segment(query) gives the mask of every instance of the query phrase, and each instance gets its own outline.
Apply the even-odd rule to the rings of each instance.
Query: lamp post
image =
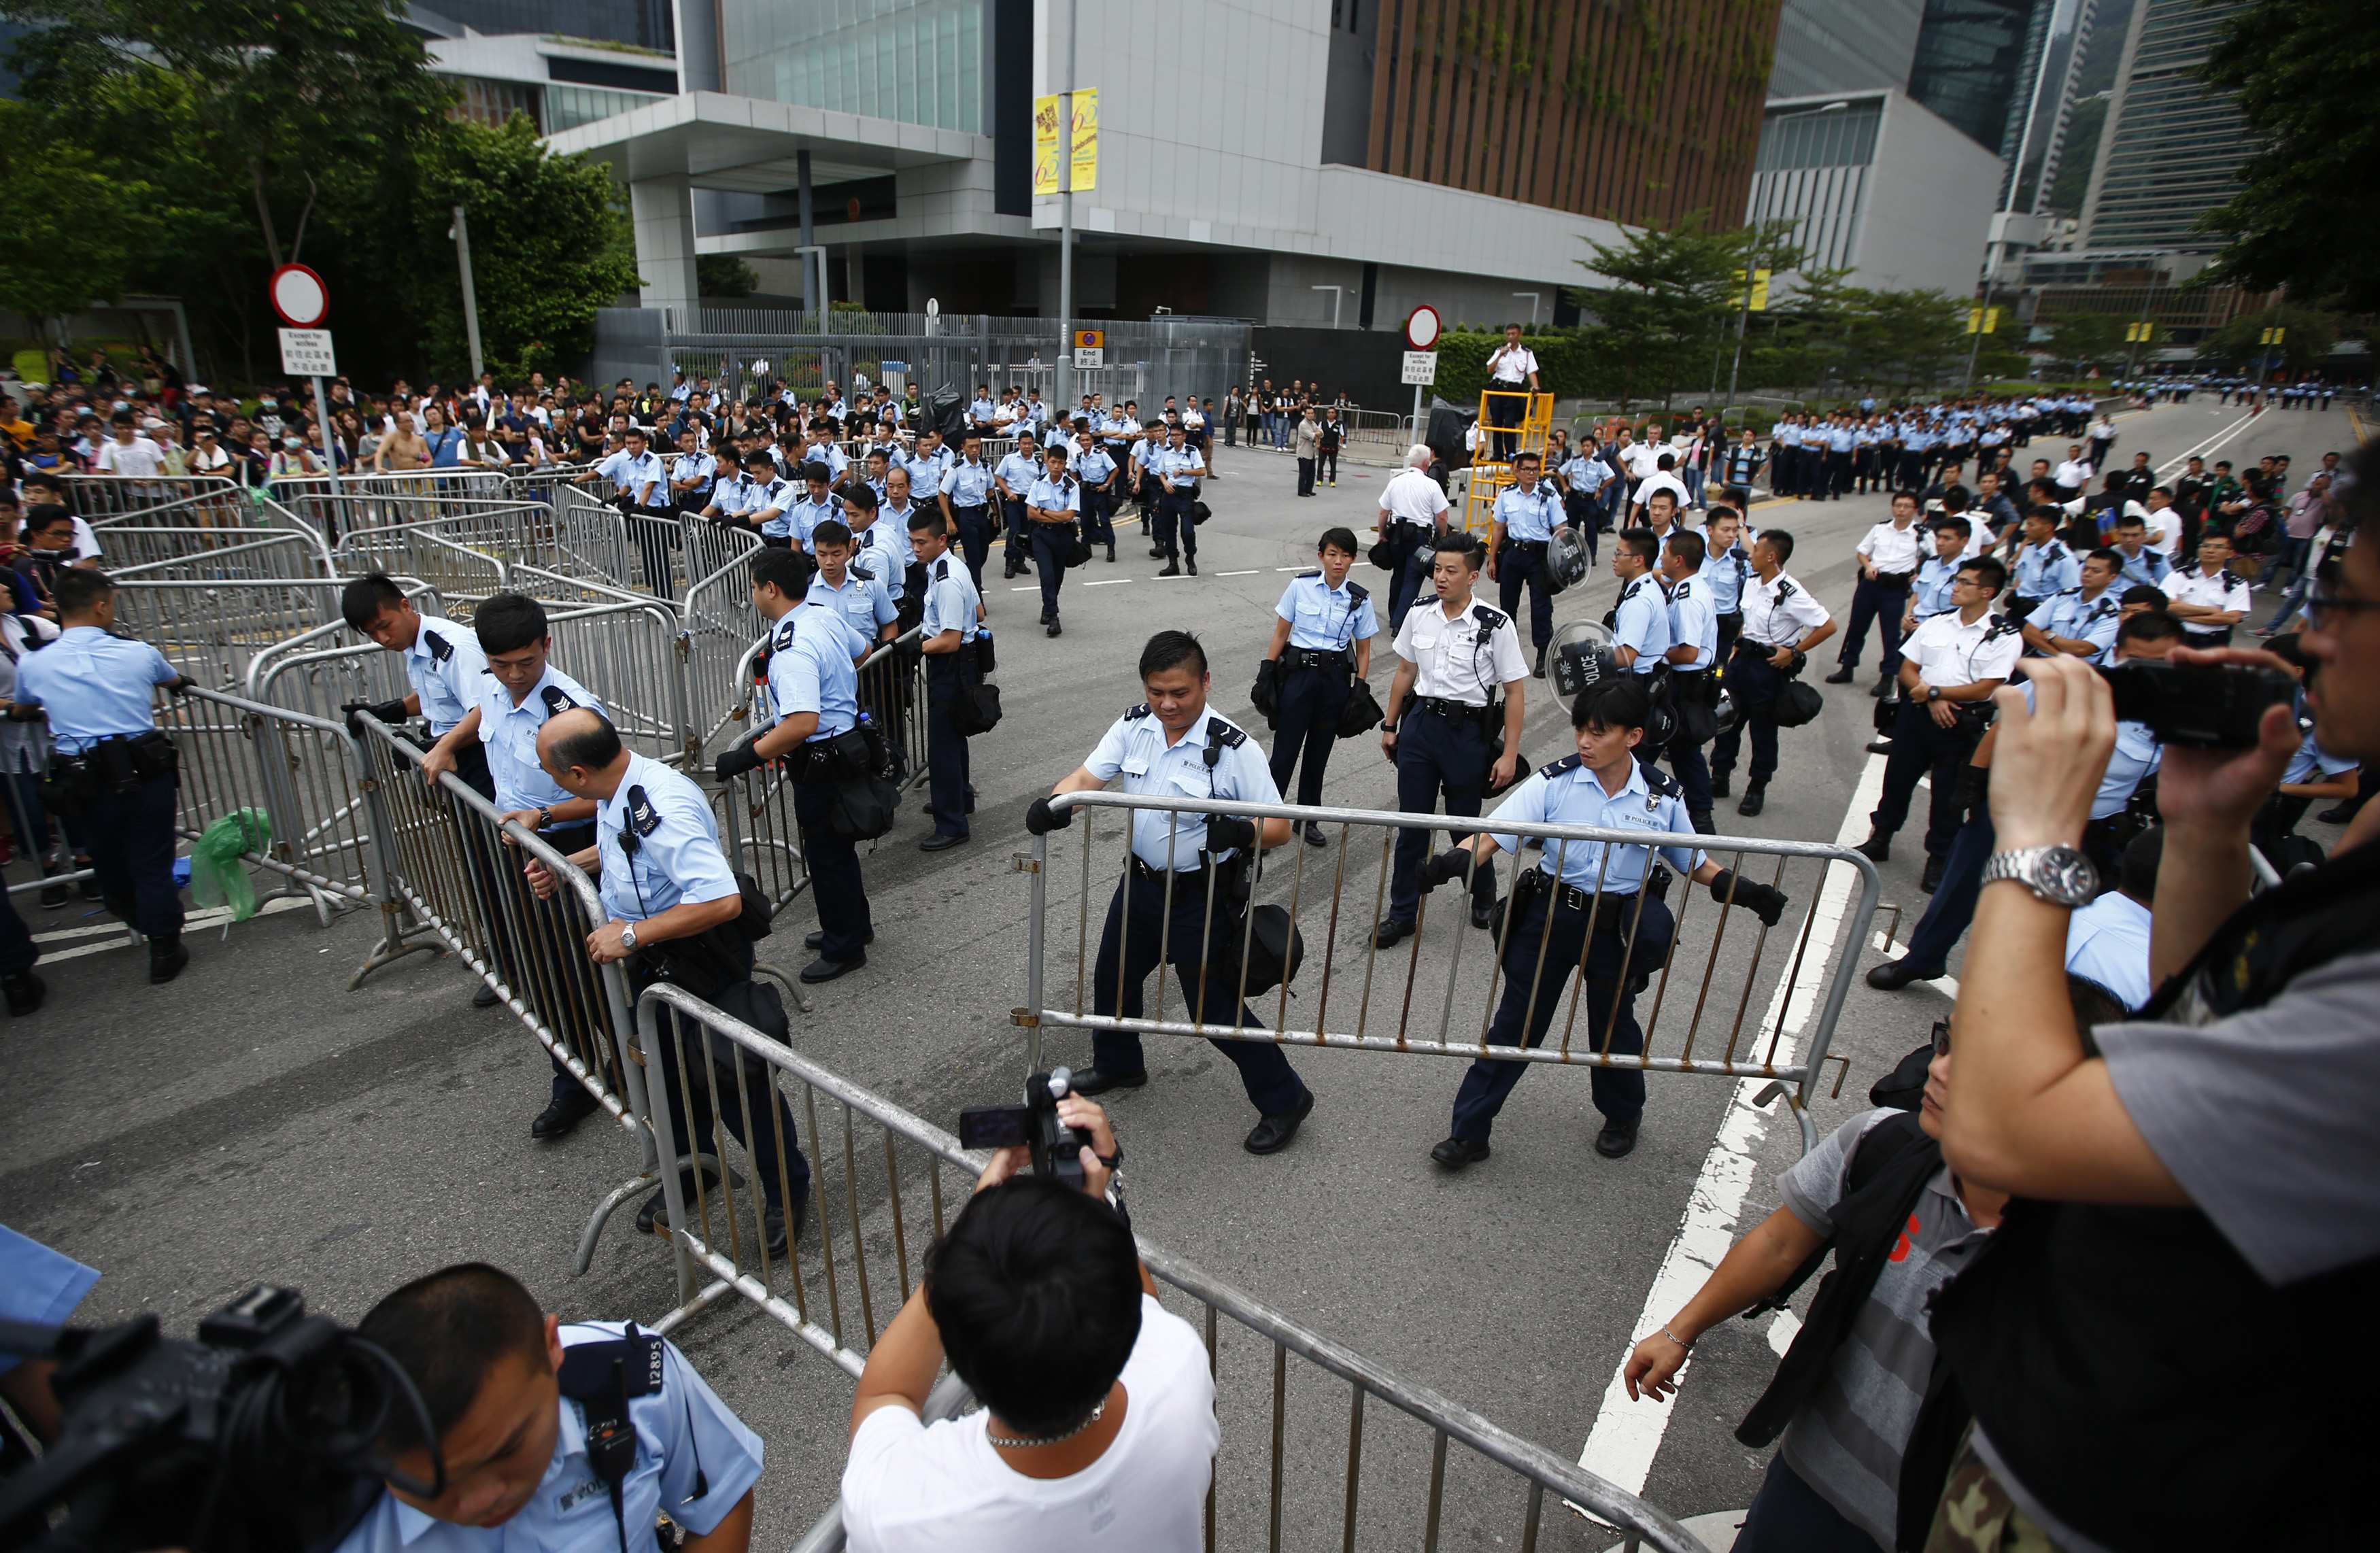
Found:
[[[458,203],[452,207],[453,218],[449,235],[457,247],[461,290],[471,375],[475,384],[483,372],[482,352],[465,206]]]
[[[1727,410],[1731,408],[1737,393],[1742,356],[1746,336],[1755,283],[1757,253],[1748,246],[1742,273],[1742,286],[1740,296],[1738,327],[1730,370],[1727,402],[1721,412],[1721,426],[1725,426]],[[1848,101],[1839,99],[1815,107],[1779,115],[1768,123],[1774,125],[1806,116],[1815,116],[1845,110],[1850,106]]]

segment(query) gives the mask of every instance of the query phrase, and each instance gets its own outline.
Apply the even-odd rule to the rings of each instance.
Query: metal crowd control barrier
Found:
[[[1489,934],[1468,926],[1466,880],[1421,895],[1413,934],[1397,949],[1374,951],[1372,938],[1386,915],[1395,839],[1402,832],[1486,829],[1469,818],[1086,791],[1051,799],[1052,808],[1084,810],[1072,989],[1048,989],[1052,836],[1036,837],[1022,866],[1031,874],[1026,1005],[1015,1017],[1029,1030],[1030,1064],[1039,1067],[1043,1032],[1055,1028],[1271,1042],[1287,1045],[1768,1080],[1788,1094],[1806,1152],[1817,1140],[1807,1110],[1881,892],[1874,864],[1846,847],[1794,841],[1648,833],[1572,825],[1496,823],[1495,833],[1523,838],[1519,856],[1497,855],[1505,888]],[[1232,1023],[1245,996],[1253,911],[1239,925],[1240,987],[1222,1010],[1169,1007],[1163,938],[1153,1010],[1138,1016],[1099,1013],[1092,969],[1109,895],[1126,853],[1132,811],[1318,821],[1338,832],[1323,849],[1296,843],[1271,854],[1251,903],[1275,902],[1299,922],[1307,951],[1296,982],[1262,997],[1272,1028]],[[1599,1022],[1590,1011],[1584,956],[1555,983],[1539,977],[1523,1023],[1543,998],[1557,1000],[1545,1042],[1528,1047],[1488,1041],[1504,980],[1503,960],[1518,919],[1512,869],[1536,867],[1529,850],[1585,843],[1693,846],[1741,876],[1788,890],[1791,912],[1777,929],[1680,877],[1668,887],[1674,928],[1658,965],[1633,966],[1646,892],[1613,896],[1632,967],[1649,981],[1635,997],[1641,1051],[1614,1051],[1618,1001]],[[1847,908],[1825,888],[1834,865],[1855,870],[1858,900]],[[1805,967],[1822,921],[1833,964]],[[1432,903],[1452,899],[1450,929],[1432,934]],[[1788,1025],[1808,1020],[1797,1053],[1782,1049]],[[1765,979],[1779,990],[1757,1014],[1752,1004]],[[1218,891],[1211,862],[1204,867],[1210,921]],[[1123,826],[1100,830],[1101,810],[1125,810]],[[1790,860],[1810,858],[1816,867],[1788,878]],[[1540,959],[1552,930],[1549,913],[1537,944]],[[1776,860],[1774,869],[1746,869],[1753,858]],[[1660,1047],[1682,1017],[1673,1049]],[[1120,940],[1119,968],[1131,958]]]
[[[1339,412],[1343,428],[1341,456],[1350,462],[1400,467],[1413,443],[1411,417],[1389,411],[1353,409]]]
[[[74,511],[94,525],[137,512],[187,504],[200,511],[237,511],[245,500],[237,484],[230,479],[212,476],[165,476],[147,479],[104,474],[74,474],[62,477],[66,491]]]
[[[761,1147],[743,1149],[748,1174],[693,1175],[691,1200],[677,1171],[662,1172],[678,1280],[678,1305],[652,1329],[668,1332],[727,1294],[746,1300],[852,1376],[913,1288],[928,1247],[968,1194],[985,1160],[962,1150],[952,1134],[835,1074],[674,985],[650,986],[638,1001],[638,1046],[648,1065],[660,1062],[695,1118],[687,1139],[669,1104],[650,1112],[661,1157],[693,1148],[728,1161],[737,1128]],[[1139,1248],[1149,1271],[1206,1339],[1223,1441],[1207,1501],[1207,1547],[1256,1545],[1258,1528],[1219,1526],[1220,1485],[1226,1479],[1262,1486],[1267,1547],[1318,1545],[1327,1526],[1347,1549],[1401,1544],[1417,1528],[1422,1547],[1484,1546],[1492,1527],[1517,1529],[1520,1547],[1535,1547],[1548,1493],[1665,1553],[1701,1553],[1701,1545],[1670,1517],[1633,1495],[1330,1340],[1143,1239]],[[815,1226],[774,1257],[758,1231],[764,1203],[807,1199]],[[1303,1502],[1284,1491],[1309,1461],[1343,1468],[1337,1493]],[[824,1549],[842,1546],[832,1515],[798,1546]],[[808,1182],[796,1193],[795,1147],[806,1144]],[[1343,1415],[1345,1430],[1308,1420]]]
[[[117,588],[117,625],[126,633],[154,645],[178,670],[201,684],[215,688],[245,684],[251,661],[286,639],[339,619],[340,582],[324,577],[251,578],[219,581],[134,576]]]
[[[241,531],[257,526],[261,509],[249,491],[227,481],[185,482],[200,484],[203,489],[187,493],[159,492],[161,499],[144,505],[130,505],[134,484],[149,489],[154,482],[128,482],[123,486],[86,487],[69,480],[69,502],[79,504],[88,499],[100,504],[99,510],[86,512],[79,504],[75,510],[90,522],[104,551],[108,548],[106,536],[123,527],[176,528],[201,531]],[[77,477],[82,479],[115,477]]]
[[[102,542],[108,574],[119,581],[143,577],[225,581],[335,575],[329,553],[317,535],[309,530],[264,528],[214,529],[179,526],[139,527],[127,523],[107,527]]]
[[[500,994],[506,1006],[640,1147],[639,1172],[601,1198],[578,1243],[575,1268],[584,1274],[607,1219],[621,1205],[651,1190],[658,1171],[642,1071],[621,1037],[631,1028],[626,977],[620,963],[595,966],[584,948],[589,933],[609,917],[589,878],[532,832],[510,822],[453,773],[443,773],[434,790],[423,778],[421,752],[388,727],[367,721],[361,750],[386,855],[385,937],[348,982],[352,991],[372,972],[410,952],[449,949]],[[558,882],[551,900],[537,900],[523,878],[527,859],[540,862]]]

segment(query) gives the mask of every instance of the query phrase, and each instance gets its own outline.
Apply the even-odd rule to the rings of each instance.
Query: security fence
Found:
[[[1051,799],[1052,809],[1081,812],[1078,864],[1054,862],[1051,834],[1032,839],[1026,1025],[1035,1068],[1047,1030],[1105,1031],[1770,1081],[1788,1093],[1806,1149],[1816,1142],[1807,1109],[1880,894],[1875,865],[1845,847],[1811,843],[1498,821],[1494,833],[1520,837],[1522,852],[1494,866],[1533,869],[1530,850],[1598,846],[1593,887],[1572,892],[1616,933],[1634,1006],[1589,969],[1596,934],[1588,933],[1576,961],[1531,978],[1522,1025],[1548,1016],[1543,1045],[1489,1042],[1512,951],[1537,965],[1552,940],[1554,913],[1524,936],[1518,889],[1505,890],[1487,934],[1468,926],[1462,891],[1421,892],[1411,936],[1389,951],[1372,947],[1389,911],[1397,838],[1439,831],[1488,828],[1455,817],[1087,791]],[[1154,1006],[1135,1013],[1140,985],[1124,969],[1148,961],[1150,945],[1133,951],[1131,912],[1120,913],[1112,987],[1096,982],[1108,896],[1127,851],[1135,815],[1170,814],[1169,835],[1209,813],[1325,826],[1324,847],[1294,843],[1269,855],[1251,899],[1283,907],[1307,945],[1293,1007],[1288,980],[1252,1009],[1271,1026],[1239,1023],[1250,981],[1256,913],[1237,914],[1214,863],[1183,841],[1179,872],[1167,875]],[[1745,907],[1676,879],[1659,914],[1649,913],[1655,889],[1606,887],[1611,847],[1694,847],[1742,878],[1787,891],[1790,915],[1772,927]],[[1187,1007],[1168,993],[1175,892],[1202,892],[1200,941],[1218,944],[1219,974],[1238,985],[1219,1009],[1207,1007],[1204,966],[1186,979],[1200,989]],[[1079,882],[1071,928],[1052,906],[1053,874],[1062,867]],[[1852,868],[1857,904],[1828,887],[1835,867]],[[1431,932],[1433,902],[1453,901],[1447,928]],[[1807,965],[1814,942],[1834,945],[1832,964]],[[1620,1032],[1623,1011],[1642,1031],[1639,1050]],[[1765,984],[1778,989],[1757,1012],[1753,1000]],[[1120,811],[1121,825],[1099,826],[1105,811]]]
[[[302,528],[218,529],[173,525],[149,527],[128,521],[107,527],[101,540],[109,575],[120,581],[140,577],[176,577],[220,581],[334,575],[329,553],[318,535]]]
[[[196,511],[214,516],[221,526],[237,526],[249,499],[240,486],[227,478],[202,476],[140,478],[104,474],[70,474],[60,477],[72,510],[95,525],[128,514],[168,505],[188,504]]]
[[[646,989],[638,1001],[638,1046],[647,1068],[664,1063],[676,1101],[650,1112],[662,1158],[697,1150],[722,1162],[715,1173],[662,1171],[662,1182],[678,1280],[677,1306],[653,1329],[669,1332],[723,1296],[739,1296],[851,1376],[917,1284],[927,1250],[967,1195],[985,1160],[962,1150],[952,1134],[814,1063],[780,1040],[665,982]],[[1329,1535],[1344,1547],[1487,1546],[1489,1536],[1535,1548],[1549,1494],[1664,1553],[1700,1553],[1701,1545],[1671,1518],[1642,1499],[1304,1326],[1142,1238],[1140,1254],[1169,1304],[1204,1336],[1223,1443],[1207,1500],[1207,1547],[1318,1546]],[[813,1226],[774,1253],[762,1231],[768,1205],[807,1205]],[[811,1551],[844,1546],[833,1513],[796,1545]],[[1299,1498],[1292,1487],[1319,1472],[1338,1479],[1328,1497]],[[1265,1505],[1245,1525],[1227,1522],[1229,1511],[1253,1497]],[[935,1396],[939,1414],[954,1400],[947,1381]],[[747,1171],[726,1169],[741,1153]]]
[[[219,689],[246,685],[252,661],[290,638],[339,620],[340,582],[322,576],[207,581],[177,576],[132,577],[116,590],[116,625],[123,632],[155,646],[176,669],[202,686]]]

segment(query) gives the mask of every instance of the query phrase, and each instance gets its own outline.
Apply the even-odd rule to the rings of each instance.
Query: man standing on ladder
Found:
[[[1494,449],[1497,463],[1511,464],[1518,441],[1510,429],[1522,423],[1524,405],[1518,396],[1524,387],[1531,396],[1539,392],[1538,363],[1533,352],[1522,343],[1522,327],[1514,322],[1505,327],[1505,343],[1488,359],[1490,380],[1487,408],[1489,423],[1495,428]]]

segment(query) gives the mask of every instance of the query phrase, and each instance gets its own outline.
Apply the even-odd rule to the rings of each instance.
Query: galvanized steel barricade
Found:
[[[1026,1003],[1014,1017],[1029,1031],[1029,1064],[1039,1068],[1043,1031],[1062,1027],[1311,1047],[1764,1080],[1790,1099],[1805,1153],[1816,1141],[1807,1109],[1880,894],[1875,865],[1849,848],[1815,843],[1498,822],[1493,832],[1522,838],[1519,855],[1496,855],[1504,890],[1488,933],[1468,924],[1468,878],[1421,894],[1413,934],[1395,949],[1375,951],[1372,938],[1387,913],[1394,844],[1401,832],[1488,829],[1469,818],[1087,791],[1051,798],[1053,810],[1079,810],[1079,898],[1071,904],[1074,960],[1050,987],[1051,842],[1066,831],[1035,838],[1020,865],[1031,877]],[[1229,1023],[1246,997],[1250,911],[1236,928],[1239,985],[1225,1009],[1182,1008],[1161,936],[1153,1009],[1139,1017],[1098,1013],[1092,969],[1110,894],[1123,866],[1132,815],[1152,811],[1196,819],[1209,813],[1292,822],[1293,841],[1269,854],[1250,903],[1283,905],[1304,936],[1306,955],[1295,983],[1261,995],[1254,1008],[1272,1027]],[[1492,1045],[1488,1039],[1504,986],[1504,950],[1519,928],[1512,869],[1536,867],[1530,849],[1584,842],[1696,848],[1738,876],[1788,891],[1789,911],[1774,929],[1745,908],[1711,902],[1707,890],[1680,876],[1667,888],[1674,930],[1658,965],[1633,964],[1647,892],[1612,893],[1633,973],[1648,977],[1634,1002],[1643,1045],[1636,1054],[1613,1050],[1619,1003],[1598,1023],[1588,1008],[1584,949],[1559,983],[1538,977],[1522,1023],[1553,998],[1553,1023],[1540,1046]],[[1320,849],[1294,840],[1294,827],[1317,820],[1334,832]],[[1854,870],[1856,904],[1828,885],[1836,866]],[[1209,937],[1219,888],[1211,862],[1204,867]],[[1548,912],[1536,946],[1541,960],[1553,925]],[[1123,824],[1099,825],[1101,811],[1123,810]],[[1184,842],[1181,860],[1196,870],[1198,855]],[[1127,941],[1119,941],[1118,969],[1129,959]],[[1066,951],[1062,914],[1055,952]],[[1794,858],[1815,866],[1788,873]],[[1169,922],[1174,883],[1165,884]]]
[[[239,486],[231,479],[209,476],[164,476],[150,479],[104,474],[73,474],[61,476],[72,510],[96,526],[108,519],[171,505],[188,505],[194,514],[206,513],[221,522],[237,523],[248,501]]]
[[[340,582],[325,577],[256,578],[222,581],[137,576],[124,581],[116,590],[116,623],[121,631],[153,645],[183,673],[212,689],[245,685],[252,660],[287,639],[339,619]]]
[[[733,1161],[737,1143],[722,1118],[742,1119],[776,1162],[766,1177],[747,1150],[744,1171],[694,1177],[691,1201],[675,1171],[662,1175],[678,1279],[678,1305],[652,1328],[667,1332],[724,1296],[742,1297],[851,1376],[916,1285],[927,1250],[970,1192],[985,1159],[964,1152],[951,1134],[844,1079],[672,984],[650,986],[638,1000],[638,1045],[647,1064],[667,1061],[679,1095],[706,1101],[710,1125],[684,1141],[667,1105],[650,1112],[662,1154],[690,1147]],[[1701,1546],[1673,1520],[1640,1498],[1319,1334],[1143,1239],[1140,1255],[1172,1306],[1203,1333],[1216,1383],[1222,1443],[1207,1501],[1207,1546],[1318,1546],[1327,1527],[1347,1549],[1405,1544],[1481,1546],[1496,1527],[1534,1548],[1549,1493],[1666,1553],[1701,1553]],[[776,1257],[759,1235],[763,1202],[807,1199],[813,1225]],[[1264,1524],[1218,1525],[1222,1482],[1260,1485]],[[1329,1498],[1302,1502],[1285,1491],[1288,1464],[1315,1459],[1341,1476]],[[797,1546],[823,1550],[842,1546],[832,1515]],[[805,1195],[794,1183],[795,1131],[810,1173]]]
[[[173,577],[221,581],[334,576],[330,555],[318,535],[302,528],[212,529],[181,526],[144,527],[128,522],[105,528],[101,542],[109,576],[120,581],[143,577]]]

